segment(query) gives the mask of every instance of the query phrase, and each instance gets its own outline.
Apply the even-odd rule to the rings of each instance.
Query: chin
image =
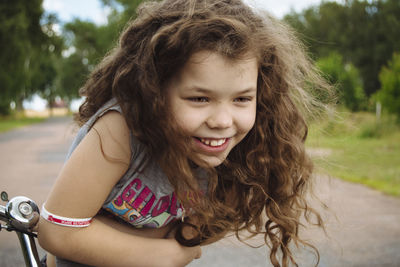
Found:
[[[200,155],[200,159],[204,161],[209,167],[216,167],[220,165],[224,162],[225,158],[221,158],[214,156],[210,156]]]

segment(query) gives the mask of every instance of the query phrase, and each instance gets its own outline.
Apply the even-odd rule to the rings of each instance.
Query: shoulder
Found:
[[[131,152],[130,139],[130,131],[125,119],[122,114],[116,111],[109,111],[101,116],[94,124],[89,132],[91,135],[96,134],[100,139],[102,149],[105,154],[113,158],[120,159],[124,161],[129,161]]]
[[[97,121],[93,124],[98,126],[96,127],[108,127],[109,129],[111,126],[114,131],[115,129],[115,133],[127,134],[129,133],[129,129],[125,119],[121,113],[117,111],[111,110],[102,115]]]

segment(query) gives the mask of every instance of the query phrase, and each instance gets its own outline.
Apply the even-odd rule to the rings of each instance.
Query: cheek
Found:
[[[175,109],[173,113],[175,113],[173,115],[179,127],[190,134],[198,128],[202,121],[201,116],[198,112],[193,112],[193,110],[186,108],[182,105],[181,104],[180,108]]]
[[[238,127],[240,131],[240,132],[245,133],[249,132],[251,130],[255,123],[256,114],[255,110],[248,110],[250,111],[241,114],[237,121],[238,123]]]

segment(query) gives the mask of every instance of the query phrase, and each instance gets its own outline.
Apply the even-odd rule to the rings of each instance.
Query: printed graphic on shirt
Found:
[[[178,202],[175,193],[157,198],[155,194],[145,185],[142,182],[138,177],[129,183],[124,189],[121,194],[115,197],[114,200],[107,204],[104,208],[114,214],[118,216],[127,222],[137,227],[159,228],[167,224],[174,219],[181,216],[182,212],[182,207]]]

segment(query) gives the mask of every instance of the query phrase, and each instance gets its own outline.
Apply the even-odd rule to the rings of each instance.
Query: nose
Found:
[[[233,120],[231,112],[228,107],[223,106],[225,105],[220,105],[211,110],[211,111],[206,122],[209,128],[216,129],[223,129],[231,127],[233,123]]]

